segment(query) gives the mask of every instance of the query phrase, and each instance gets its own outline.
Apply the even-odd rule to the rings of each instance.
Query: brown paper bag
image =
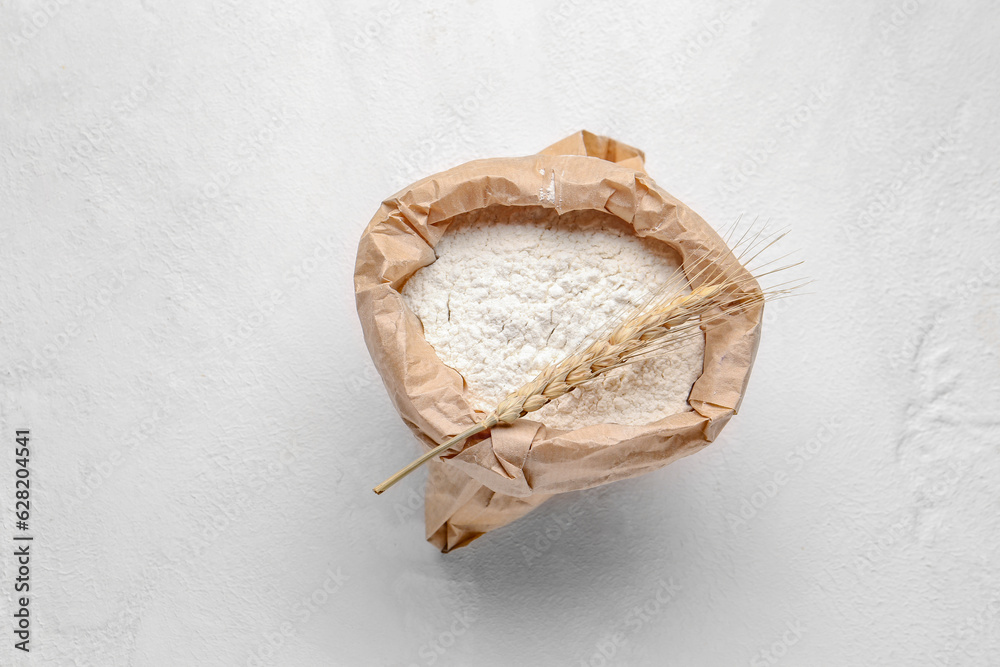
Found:
[[[360,239],[355,272],[356,302],[368,349],[400,416],[428,449],[484,418],[471,408],[461,375],[441,362],[423,335],[420,322],[405,304],[399,290],[413,273],[436,260],[434,248],[455,217],[491,206],[554,208],[560,215],[573,211],[599,210],[614,215],[640,235],[664,242],[678,253],[689,279],[707,262],[713,263],[725,276],[747,281],[749,291],[759,287],[727,252],[724,241],[694,212],[657,186],[645,172],[643,151],[585,131],[574,134],[533,156],[477,160],[420,180],[383,202]],[[483,534],[523,516],[556,493],[587,488],[649,472],[700,449],[712,442],[740,405],[759,342],[762,304],[707,330],[704,369],[689,395],[690,410],[641,426],[606,424],[561,431],[525,418],[466,440],[461,449],[431,461],[425,499],[427,540],[445,552],[466,545]]]

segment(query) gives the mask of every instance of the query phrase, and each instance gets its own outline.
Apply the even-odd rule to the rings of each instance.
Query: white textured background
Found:
[[[1000,218],[999,9],[991,2],[573,2],[334,3],[10,0],[0,3],[0,494],[0,663],[62,665],[1000,665]],[[814,295],[772,307],[744,409],[712,447],[653,475],[554,500],[534,514],[445,557],[424,542],[420,475],[378,499],[369,489],[418,451],[371,367],[355,316],[351,279],[357,236],[383,199],[416,178],[474,158],[529,154],[582,127],[643,147],[653,178],[720,228],[742,213],[788,227],[815,283]],[[12,650],[12,433],[19,427],[33,432],[33,633],[30,657]]]

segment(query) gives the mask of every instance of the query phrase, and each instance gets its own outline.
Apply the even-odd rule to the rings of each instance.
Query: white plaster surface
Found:
[[[999,11],[995,3],[926,1],[552,2],[333,3],[19,0],[0,3],[0,659],[2,665],[1000,665],[1000,216]],[[420,474],[377,499],[369,489],[418,451],[371,367],[353,307],[352,275],[357,236],[383,199],[420,176],[478,157],[527,155],[582,127],[641,146],[656,181],[721,228],[741,214],[788,227],[815,283],[812,295],[773,306],[743,410],[711,448],[654,474],[563,498],[449,556],[424,543]],[[13,432],[32,432],[32,651],[13,650]]]

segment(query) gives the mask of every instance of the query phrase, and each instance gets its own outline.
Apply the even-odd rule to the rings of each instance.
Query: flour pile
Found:
[[[670,278],[680,263],[676,254],[661,244],[636,237],[610,215],[592,210],[559,215],[549,208],[506,209],[496,207],[457,219],[436,247],[437,261],[415,273],[403,288],[404,299],[423,324],[425,337],[445,364],[460,372],[469,385],[474,407],[488,413],[508,393],[533,378],[542,368],[574,351],[586,336],[629,308],[643,303],[652,291]],[[691,387],[703,370],[704,337],[696,337],[693,342],[671,353],[619,369],[545,406],[528,417],[551,427],[569,429],[604,423],[635,425],[648,423],[691,408],[687,402]]]

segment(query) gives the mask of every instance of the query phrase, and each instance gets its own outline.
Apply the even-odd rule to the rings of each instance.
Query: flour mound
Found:
[[[557,215],[551,208],[510,209],[494,207],[456,218],[436,248],[437,260],[413,274],[401,292],[409,307],[422,321],[425,336],[443,363],[457,370],[466,379],[476,408],[488,413],[506,394],[535,377],[540,370],[575,350],[588,334],[648,298],[650,291],[667,281],[680,264],[676,253],[658,242],[638,238],[608,214],[591,210]],[[563,430],[604,423],[640,425],[691,409],[686,399],[703,368],[704,338],[700,336],[677,351],[619,369],[556,400],[527,417]]]

